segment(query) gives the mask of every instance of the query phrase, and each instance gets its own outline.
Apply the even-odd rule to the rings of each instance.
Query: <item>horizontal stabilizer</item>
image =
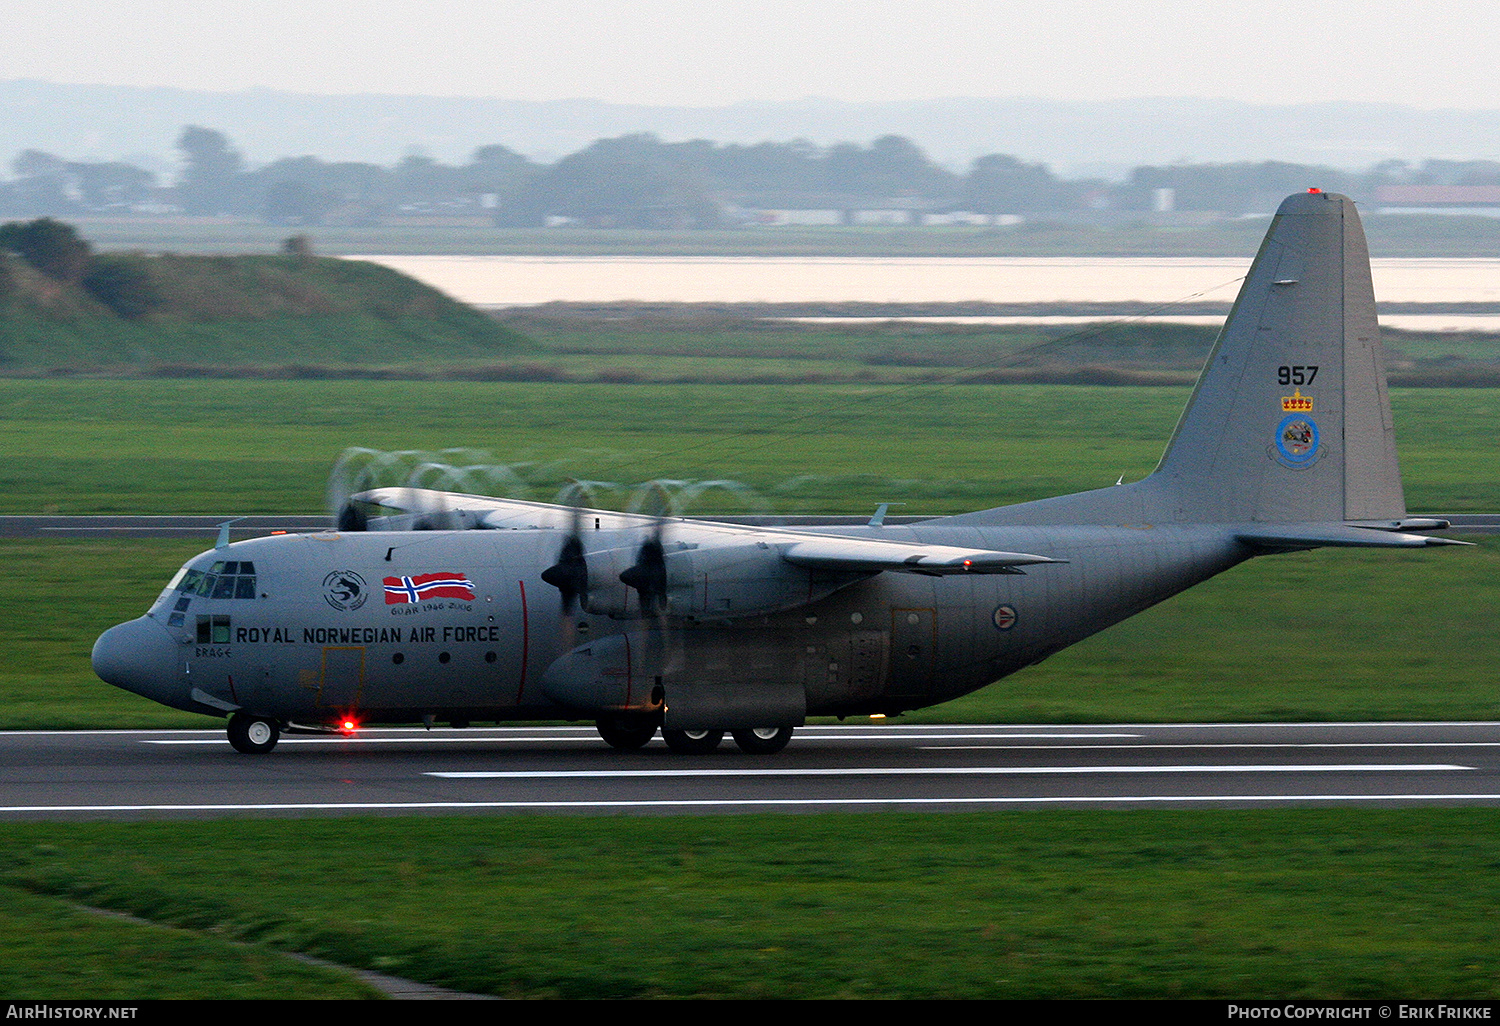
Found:
[[[1450,520],[1430,517],[1409,517],[1401,520],[1369,521],[1354,521],[1348,522],[1351,526],[1386,531],[1430,531],[1447,530],[1452,526]]]
[[[1021,566],[1065,562],[1043,556],[1024,553],[962,548],[951,546],[821,536],[798,541],[783,550],[783,558],[794,565],[815,569],[862,572],[894,571],[940,576],[970,573],[983,574],[1017,574]]]
[[[1235,532],[1236,540],[1268,550],[1308,549],[1322,547],[1383,547],[1416,548],[1444,545],[1465,545],[1470,543],[1452,539],[1335,523],[1314,523],[1310,524],[1260,525]]]

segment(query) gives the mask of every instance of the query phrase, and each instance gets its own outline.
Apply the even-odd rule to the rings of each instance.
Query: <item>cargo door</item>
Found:
[[[359,707],[364,678],[365,647],[323,647],[317,703],[320,707],[331,709],[355,709]]]

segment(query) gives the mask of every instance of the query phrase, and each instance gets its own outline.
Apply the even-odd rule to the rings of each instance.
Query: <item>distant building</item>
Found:
[[[921,224],[925,226],[945,226],[954,225],[977,226],[990,226],[996,224],[1010,224],[1019,223],[1020,218],[1015,215],[992,215],[968,211],[954,211],[943,213],[928,213],[921,216]]]
[[[901,226],[913,224],[913,211],[905,209],[865,209],[852,211],[851,224],[862,226]]]
[[[844,211],[833,209],[761,209],[744,211],[749,215],[749,223],[770,226],[839,226],[844,224]]]

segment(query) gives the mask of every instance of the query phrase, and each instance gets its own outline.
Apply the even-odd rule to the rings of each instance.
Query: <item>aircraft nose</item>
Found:
[[[162,626],[148,617],[144,616],[108,629],[96,641],[90,657],[94,671],[105,682],[167,705],[181,707],[186,697],[178,664],[178,645]]]

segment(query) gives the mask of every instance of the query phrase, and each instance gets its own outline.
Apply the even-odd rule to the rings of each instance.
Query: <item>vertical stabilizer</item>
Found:
[[[1342,195],[1313,192],[1288,197],[1281,205],[1153,479],[1176,519],[1199,522],[1248,521],[1289,522],[1401,519],[1406,513],[1380,347],[1367,247],[1353,202]]]

